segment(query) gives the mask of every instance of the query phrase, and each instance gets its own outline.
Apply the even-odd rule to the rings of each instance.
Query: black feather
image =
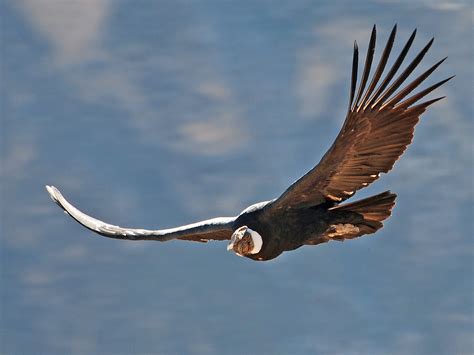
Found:
[[[374,25],[371,35],[367,52],[366,61],[365,60],[364,70],[358,92],[354,107],[357,107],[360,99],[364,91],[368,78],[370,74],[371,67],[375,50],[376,38],[376,26]]]
[[[397,59],[383,81],[378,88],[375,93],[364,107],[365,108],[369,106],[373,102],[377,99],[389,83],[398,70],[406,56],[413,42],[416,35],[417,30],[415,29],[408,40]]]

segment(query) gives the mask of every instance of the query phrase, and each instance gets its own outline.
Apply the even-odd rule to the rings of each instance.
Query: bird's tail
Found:
[[[391,210],[395,204],[396,194],[387,191],[380,194],[369,197],[352,203],[344,204],[331,208],[331,211],[342,212],[354,212],[362,216],[364,219],[356,224],[357,229],[344,235],[342,235],[338,238],[338,232],[331,239],[349,239],[355,238],[365,234],[370,234],[374,233],[379,229],[383,227],[383,221],[387,219],[391,214]]]

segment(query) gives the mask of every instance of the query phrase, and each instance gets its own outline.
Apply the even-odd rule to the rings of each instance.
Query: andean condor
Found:
[[[421,99],[452,78],[445,79],[415,94],[410,95],[446,58],[442,59],[412,81],[399,89],[423,58],[433,43],[432,38],[400,74],[396,76],[415,38],[416,29],[412,34],[391,67],[383,76],[394,42],[397,28],[395,24],[374,73],[369,81],[376,40],[376,27],[373,28],[361,80],[357,86],[358,50],[356,41],[354,45],[349,107],[344,124],[334,143],[316,166],[295,182],[277,199],[252,205],[235,217],[221,217],[171,229],[151,230],[124,228],[108,224],[84,214],[68,202],[54,186],[45,186],[53,200],[80,224],[103,236],[118,239],[167,241],[174,239],[204,242],[211,240],[229,240],[227,249],[234,251],[237,255],[260,261],[273,259],[285,251],[293,250],[304,245],[314,245],[334,240],[351,239],[374,233],[384,226],[382,222],[390,216],[396,196],[389,191],[351,203],[340,204],[377,179],[381,173],[387,173],[412,141],[415,126],[421,114],[441,97],[418,103]]]

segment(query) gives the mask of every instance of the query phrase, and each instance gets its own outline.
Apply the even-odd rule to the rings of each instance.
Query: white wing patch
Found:
[[[165,241],[209,232],[211,235],[213,231],[231,230],[231,225],[236,217],[220,217],[178,227],[174,228],[155,230],[151,230],[132,228],[124,228],[104,222],[87,215],[76,208],[65,199],[56,187],[52,186],[45,186],[52,199],[68,214],[83,226],[104,236],[119,239],[127,239],[138,240],[142,239],[151,240]]]

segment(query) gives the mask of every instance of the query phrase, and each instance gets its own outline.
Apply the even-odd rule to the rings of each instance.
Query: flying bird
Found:
[[[358,83],[358,45],[354,42],[350,96],[347,114],[341,130],[334,142],[318,164],[290,186],[282,195],[275,199],[255,204],[242,211],[238,216],[215,218],[175,228],[155,230],[124,228],[109,224],[84,214],[67,201],[55,186],[45,186],[54,201],[70,216],[85,227],[103,236],[118,239],[167,241],[175,239],[190,241],[207,242],[211,240],[228,241],[227,249],[238,255],[259,261],[274,259],[285,251],[293,250],[305,245],[316,245],[333,240],[342,241],[374,233],[383,227],[383,221],[388,218],[395,203],[396,194],[387,191],[352,203],[342,203],[360,190],[379,178],[381,173],[387,173],[412,141],[415,127],[421,116],[430,105],[445,97],[440,97],[422,102],[420,100],[453,77],[448,78],[417,92],[412,93],[446,58],[439,61],[409,83],[404,84],[408,77],[419,64],[433,43],[433,38],[428,42],[401,73],[397,75],[415,38],[416,28],[389,69],[385,70],[394,44],[397,28],[396,24],[389,36],[373,75],[370,75],[376,45],[376,26],[372,31],[361,79]]]

